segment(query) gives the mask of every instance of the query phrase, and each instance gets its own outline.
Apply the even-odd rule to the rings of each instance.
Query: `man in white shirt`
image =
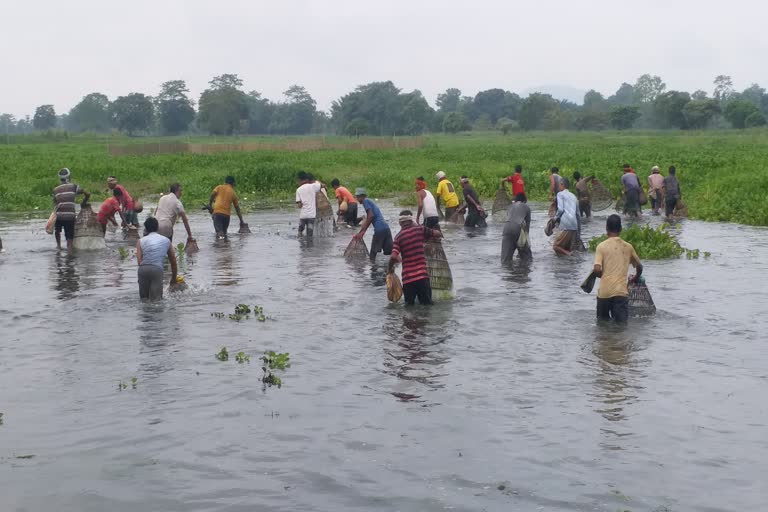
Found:
[[[316,216],[316,194],[321,190],[322,186],[321,182],[313,181],[305,172],[301,171],[298,175],[300,185],[297,189],[295,202],[300,209],[300,219],[298,231],[299,235],[302,236],[306,227],[308,239],[313,237],[314,227]]]
[[[155,214],[159,224],[158,233],[172,241],[174,226],[178,218],[181,217],[188,236],[187,243],[194,242],[186,213],[182,204],[179,198],[182,194],[182,186],[178,183],[173,183],[170,187],[170,193],[161,197],[158,202],[157,208]]]
[[[570,256],[575,247],[580,243],[580,238],[579,234],[580,226],[580,218],[578,201],[575,195],[569,191],[570,182],[567,178],[561,177],[559,181],[559,191],[556,197],[556,203],[557,207],[556,220],[561,230],[554,242],[553,249],[559,255]]]

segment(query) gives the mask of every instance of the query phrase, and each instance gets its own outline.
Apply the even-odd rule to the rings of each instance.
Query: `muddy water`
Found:
[[[591,266],[589,257],[555,258],[543,233],[543,211],[535,214],[532,265],[500,268],[500,226],[481,231],[447,230],[446,248],[456,283],[456,300],[426,309],[387,305],[382,266],[351,266],[340,256],[352,232],[306,246],[295,238],[296,212],[271,211],[247,216],[253,233],[216,246],[207,217],[192,218],[201,251],[181,265],[191,290],[153,306],[138,303],[135,258],[121,259],[114,236],[109,234],[108,251],[71,257],[57,253],[39,218],[1,217],[0,298],[0,510],[47,511],[446,510],[711,511],[762,510],[768,502],[768,408],[768,363],[765,274],[768,269],[768,230],[688,221],[677,231],[684,245],[713,252],[709,260],[646,262],[646,276],[660,313],[620,329],[594,324],[594,299],[577,288]],[[284,387],[263,389],[256,355],[267,349],[290,352],[293,363],[282,375]],[[227,312],[240,302],[263,305],[267,322],[216,319],[211,312]],[[220,362],[213,356],[223,346],[255,355],[252,363]],[[602,231],[604,216],[586,225],[587,237]]]

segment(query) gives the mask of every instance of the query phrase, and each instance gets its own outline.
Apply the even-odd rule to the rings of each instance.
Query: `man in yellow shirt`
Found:
[[[240,209],[237,195],[234,189],[235,185],[235,178],[229,175],[225,179],[225,184],[215,187],[209,201],[208,210],[211,211],[214,227],[216,232],[217,238],[226,238],[230,221],[231,207],[233,204],[241,225],[241,227],[244,223]]]
[[[628,283],[627,274],[630,263],[636,268],[636,275],[631,279],[636,280],[642,275],[643,267],[633,246],[619,237],[622,228],[620,215],[613,214],[609,216],[606,223],[607,239],[598,245],[596,249],[593,273],[601,279],[597,297],[597,318],[607,320],[612,319],[616,322],[626,322],[629,314]]]
[[[436,195],[438,207],[441,199],[445,205],[445,220],[449,222],[451,218],[458,208],[459,206],[459,198],[452,183],[446,178],[445,172],[440,171],[435,175],[438,179],[438,185],[436,191]]]

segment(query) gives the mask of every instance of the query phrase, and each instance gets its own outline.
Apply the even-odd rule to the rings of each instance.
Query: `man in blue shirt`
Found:
[[[373,224],[374,233],[370,251],[370,256],[371,262],[374,262],[378,252],[383,252],[383,254],[389,256],[393,248],[393,240],[390,228],[384,219],[378,206],[371,200],[367,198],[367,191],[363,188],[357,188],[355,193],[358,203],[364,208],[366,215],[360,231],[352,237],[358,240],[362,239],[369,226]]]
[[[553,247],[554,251],[559,255],[563,255],[570,256],[575,248],[580,245],[580,217],[577,197],[569,191],[570,184],[568,178],[561,178],[559,182],[559,191],[556,197],[557,212],[556,217],[556,221],[562,230],[555,240]]]

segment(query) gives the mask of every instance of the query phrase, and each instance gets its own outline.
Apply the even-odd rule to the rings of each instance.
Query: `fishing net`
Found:
[[[240,225],[238,233],[241,234],[249,234],[252,232],[251,231],[248,224],[243,222]]]
[[[651,316],[655,314],[656,308],[648,288],[644,282],[638,283],[632,282],[628,284],[629,296],[629,312],[631,316]]]
[[[684,217],[688,218],[688,209],[686,205],[681,201],[683,200],[678,199],[675,207],[674,214],[677,216]]]
[[[395,303],[399,301],[402,297],[403,293],[402,284],[400,278],[393,271],[387,274],[386,280],[387,296],[389,301]]]
[[[492,216],[495,222],[506,222],[508,219],[508,210],[512,202],[506,190],[504,189],[499,189],[496,194],[492,207]]]
[[[556,222],[555,218],[550,218],[547,222],[546,226],[544,231],[546,236],[548,237],[552,235],[556,226]]]
[[[437,240],[430,240],[425,243],[425,250],[427,265],[431,286],[433,290],[451,291],[453,287],[453,282],[451,270],[441,243]]]
[[[197,243],[196,240],[188,240],[186,245],[185,248],[185,252],[188,254],[193,254],[199,252],[199,248]]]
[[[106,248],[103,231],[101,226],[97,220],[97,215],[88,204],[80,210],[76,218],[75,227],[75,234],[73,244],[74,248],[78,250],[97,250]]]
[[[363,239],[355,239],[353,238],[346,249],[344,253],[344,257],[349,260],[356,260],[363,261],[369,259],[369,254],[367,246]]]
[[[463,213],[457,210],[457,211],[453,213],[448,221],[450,223],[457,224],[461,224],[463,225],[465,221],[465,217]]]
[[[319,237],[333,237],[334,225],[333,211],[330,203],[327,197],[323,191],[318,191],[316,194],[316,218],[314,230],[314,234]]]
[[[623,194],[616,200],[615,210],[620,213],[623,212],[624,208],[625,200],[625,195]]]
[[[609,190],[598,181],[596,181],[592,184],[591,191],[591,205],[592,211],[601,211],[610,207],[613,203],[613,197]]]
[[[139,241],[140,237],[138,229],[134,226],[130,225],[124,232],[124,240],[129,241]]]

